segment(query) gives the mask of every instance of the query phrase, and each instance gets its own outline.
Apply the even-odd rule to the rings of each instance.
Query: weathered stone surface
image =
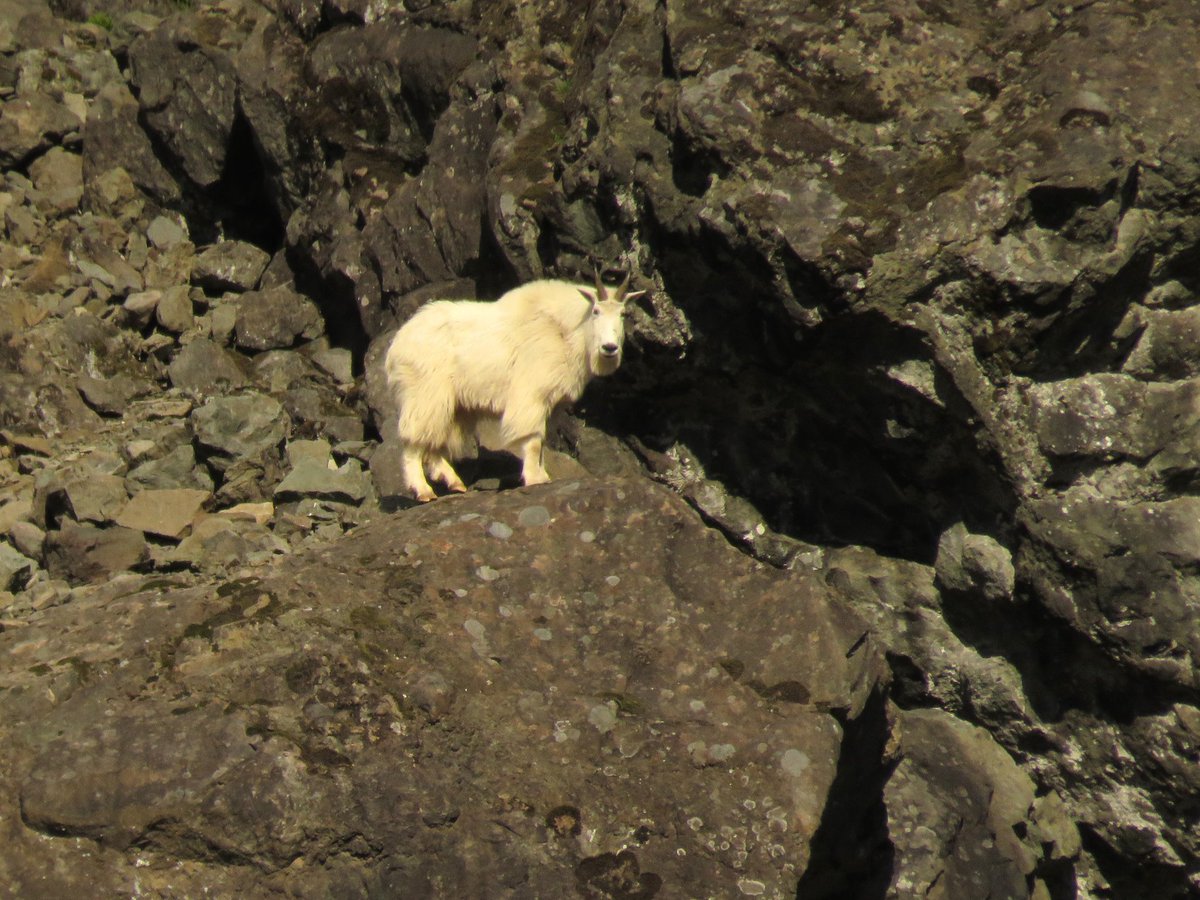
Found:
[[[105,523],[112,521],[119,510],[128,499],[124,484],[124,479],[117,475],[88,471],[69,474],[62,482],[61,490],[66,509],[77,522]]]
[[[1010,552],[990,536],[969,533],[960,522],[946,531],[939,542],[935,567],[938,586],[944,591],[972,593],[992,602],[1012,599],[1015,588],[1015,571]]]
[[[45,538],[45,532],[29,521],[16,521],[8,529],[9,537],[14,547],[22,554],[32,560],[41,560]]]
[[[983,731],[938,710],[909,710],[902,715],[901,759],[885,788],[889,827],[899,857],[890,890],[892,896],[927,896],[935,886],[948,897],[1004,897],[1047,896],[1045,884],[1028,889],[1040,849],[1029,837],[1029,824],[1034,802],[1034,786],[1028,775]]]
[[[82,158],[77,154],[55,147],[32,163],[30,167],[30,177],[40,195],[38,203],[47,213],[58,214],[68,213],[77,209],[83,196],[83,179]]]
[[[98,234],[89,232],[83,235],[76,250],[76,267],[85,278],[92,279],[107,287],[117,296],[123,296],[141,291],[144,285],[141,275],[124,257],[120,252]]]
[[[174,219],[167,216],[158,216],[148,226],[146,234],[148,240],[156,247],[163,249],[169,249],[178,245],[186,239],[187,235],[183,225]]]
[[[201,396],[223,393],[246,386],[249,382],[247,361],[206,339],[196,339],[183,347],[168,367],[168,373],[173,386],[189,393]]]
[[[381,498],[410,500],[410,492],[406,487],[403,472],[402,446],[398,440],[384,440],[372,455],[369,465],[369,469],[376,494]]]
[[[629,271],[648,290],[631,308],[625,366],[555,418],[548,435],[554,474],[568,475],[567,448],[592,473],[649,474],[684,498],[750,557],[815,581],[860,617],[892,670],[883,695],[855,719],[839,713],[838,768],[807,861],[785,886],[721,862],[696,894],[848,897],[924,891],[1040,897],[1191,896],[1199,883],[1195,497],[1200,484],[1194,334],[1200,167],[1197,9],[1188,0],[1122,4],[407,4],[383,13],[365,0],[224,3],[107,10],[114,27],[80,23],[97,10],[75,0],[0,0],[0,513],[12,525],[33,517],[51,547],[73,525],[66,494],[43,476],[76,465],[114,478],[160,456],[152,487],[205,487],[211,470],[217,507],[248,501],[267,506],[288,470],[275,447],[233,459],[198,442],[209,467],[180,451],[192,401],[93,397],[104,418],[79,393],[132,380],[159,385],[167,365],[202,400],[242,385],[273,394],[293,436],[324,436],[379,476],[396,454],[375,438],[395,435],[378,375],[383,336],[429,298],[493,296],[542,274],[590,280],[595,266]],[[345,596],[298,612],[324,618],[272,642],[232,621],[164,628],[186,583],[205,593],[295,548],[320,549],[374,509],[315,497],[284,502],[257,524],[213,518],[175,548],[156,538],[148,565],[177,572],[165,592],[122,605],[132,577],[101,591],[86,627],[120,629],[125,608],[147,623],[132,654],[119,631],[97,635],[91,655],[58,640],[54,617],[93,595],[43,571],[18,593],[0,591],[3,636],[17,642],[0,702],[40,703],[0,756],[0,882],[28,895],[668,895],[662,835],[699,834],[744,849],[734,823],[725,835],[690,832],[690,819],[629,828],[620,842],[570,797],[541,815],[460,764],[474,744],[442,742],[404,718],[387,739],[422,741],[409,805],[387,802],[391,838],[356,798],[392,796],[364,784],[406,758],[392,743],[331,789],[308,770],[350,755],[341,690],[297,691],[275,704],[202,684],[198,693],[231,716],[268,711],[279,774],[258,797],[330,798],[322,814],[264,802],[235,823],[213,778],[211,819],[153,823],[104,793],[130,824],[32,840],[9,774],[79,690],[125,722],[124,702],[176,702],[179,679],[150,669],[240,652],[236,666],[270,672],[281,654],[340,627],[329,660],[354,660],[354,688],[378,678],[380,707],[447,722],[452,735],[487,733],[487,747],[522,746],[522,699],[472,731],[453,719],[462,709],[461,679],[442,664],[388,682],[391,665],[416,665],[422,640],[454,659],[438,629],[489,643],[501,668],[554,647],[559,605],[535,627],[551,633],[502,642],[503,624],[472,608],[470,632],[441,606],[377,652],[364,611],[345,621]],[[523,540],[524,529],[554,530],[553,504],[527,505],[514,518],[405,511],[459,567],[437,572],[439,590],[464,571],[503,585],[491,548]],[[296,290],[319,300],[327,333],[301,349],[214,353],[201,340],[232,345],[245,290]],[[687,739],[687,770],[660,764],[678,797],[707,796],[735,740]],[[227,238],[270,251],[268,268],[232,279],[192,280],[195,249]],[[437,501],[443,510],[511,499],[512,460],[486,460],[475,480],[500,494]],[[158,324],[143,294],[192,284],[193,310]],[[630,725],[631,711],[614,697],[580,702],[595,733]],[[658,647],[632,614],[588,637]],[[1034,781],[1035,802],[1005,805],[1028,794],[973,727],[983,728]],[[602,661],[556,657],[560,692],[586,681]],[[390,544],[353,577],[382,578],[408,556]],[[702,683],[712,661],[675,672],[671,689]],[[751,689],[787,711],[796,686]],[[722,720],[753,731],[765,721],[730,707]],[[57,835],[43,788],[37,823]],[[542,572],[562,550],[535,554],[527,570]],[[83,210],[72,189],[82,152]]]
[[[146,461],[131,469],[126,476],[126,485],[132,495],[141,490],[163,490],[181,488],[208,491],[213,490],[213,482],[205,469],[197,464],[195,452],[189,443],[176,448],[160,458]]]
[[[139,326],[147,325],[153,317],[156,308],[163,295],[163,291],[155,289],[128,294],[122,304],[122,307],[129,316],[131,321]]]
[[[130,48],[130,80],[137,92],[142,116],[156,138],[167,148],[190,179],[202,186],[213,186],[222,176],[235,113],[236,79],[227,53],[215,47],[205,46],[188,21],[177,19],[136,40]]]
[[[43,94],[34,93],[27,97],[11,98],[0,104],[0,166],[8,168],[26,164],[32,156],[47,149],[70,133],[79,129],[82,123],[78,117],[62,104]]]
[[[360,503],[368,496],[370,487],[368,478],[356,461],[351,461],[338,468],[331,468],[324,464],[311,460],[304,460],[297,464],[274,489],[275,502],[287,502],[309,498],[356,504]]]
[[[194,324],[193,306],[188,287],[184,285],[175,285],[164,290],[155,308],[155,319],[164,330],[177,334],[189,330]]]
[[[182,489],[145,489],[134,495],[115,518],[116,524],[123,527],[168,538],[179,539],[202,511],[203,506],[212,496],[209,491]]]
[[[18,591],[25,587],[35,567],[33,561],[25,555],[6,543],[0,543],[0,590],[9,591]]]
[[[267,350],[291,347],[300,339],[313,339],[323,332],[323,322],[318,306],[306,297],[286,287],[247,292],[238,300],[235,332],[237,346],[251,350]]]
[[[261,563],[286,551],[286,545],[260,522],[226,517],[222,515],[203,518],[194,525],[190,534],[166,554],[165,561],[171,566],[185,566],[196,570],[225,571],[249,564]]]
[[[321,884],[378,884],[381,891],[471,893],[484,880],[547,896],[573,893],[578,883],[603,886],[629,872],[649,891],[667,893],[792,896],[835,776],[843,732],[831,709],[851,722],[863,715],[882,662],[852,616],[832,604],[818,582],[766,570],[737,555],[676,498],[644,483],[614,480],[465,498],[379,523],[263,578],[237,580],[221,591],[172,589],[170,605],[147,602],[154,593],[100,591],[58,610],[53,643],[19,649],[22,678],[61,679],[64,635],[90,673],[60,709],[47,708],[44,690],[0,693],[5,728],[40,726],[0,766],[0,777],[18,787],[29,825],[6,866],[9,883],[23,886],[48,858],[77,858],[71,840],[36,838],[37,833],[89,834],[121,874],[147,876],[114,851],[134,845],[158,859],[196,859],[212,834],[242,858],[257,860],[243,885],[306,885],[320,866],[296,868],[296,857],[323,856],[354,834],[372,836],[361,855],[336,861]],[[175,890],[192,890],[221,876],[211,866],[172,871]],[[417,761],[444,757],[453,742],[462,775]],[[287,817],[288,829],[261,829],[262,804]],[[113,712],[106,698],[130,690],[138,704]],[[56,869],[55,887],[74,884],[70,868]],[[497,718],[519,725],[497,741]],[[115,649],[100,637],[115,628],[121,643]],[[488,536],[497,522],[510,528],[503,539]],[[92,604],[106,609],[104,632]],[[704,788],[681,795],[682,782]],[[273,665],[254,662],[270,651]]]
[[[86,374],[80,376],[77,382],[77,387],[87,404],[101,414],[113,416],[124,415],[132,401],[155,393],[157,389],[153,383],[135,375],[120,372],[108,378],[95,378]]]
[[[208,463],[221,472],[238,459],[256,457],[281,445],[288,432],[289,418],[278,402],[265,395],[251,394],[215,398],[193,412],[190,418],[198,444],[213,454]]]
[[[141,532],[119,527],[100,528],[90,525],[67,524],[62,529],[48,533],[44,551],[47,571],[75,583],[100,583],[145,561],[148,557],[148,548]]]
[[[225,290],[248,291],[256,287],[270,259],[269,255],[258,247],[243,241],[223,241],[204,250],[197,255],[192,273],[192,282],[206,289],[218,293]]]
[[[84,191],[91,196],[91,188],[102,174],[121,168],[141,190],[164,205],[180,202],[180,188],[158,158],[148,136],[138,123],[138,102],[122,79],[104,85],[92,101],[88,111],[88,123],[84,129]]]

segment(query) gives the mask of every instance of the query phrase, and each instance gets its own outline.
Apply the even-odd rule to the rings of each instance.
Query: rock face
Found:
[[[28,897],[156,891],[199,895],[420,896],[1186,897],[1200,892],[1196,749],[1200,737],[1198,313],[1200,14],[1189,0],[1143,4],[838,2],[354,3],[302,0],[116,4],[0,0],[0,683],[4,843],[0,879]],[[377,368],[389,334],[427,299],[491,297],[533,276],[591,278],[594,267],[628,270],[640,290],[624,367],[555,418],[549,487],[515,493],[512,462],[485,455],[460,469],[478,492],[415,510],[396,491],[395,413]]]

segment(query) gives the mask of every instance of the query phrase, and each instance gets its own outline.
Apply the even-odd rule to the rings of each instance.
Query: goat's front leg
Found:
[[[443,482],[451,492],[464,493],[468,491],[460,477],[454,469],[444,453],[431,454],[429,472],[432,477]]]
[[[421,502],[433,501],[437,497],[425,477],[423,461],[425,453],[421,448],[405,444],[402,454],[402,471],[406,487],[413,492],[414,497]]]
[[[525,485],[533,485],[546,483],[551,480],[543,465],[544,439],[541,435],[533,435],[524,439],[522,446],[522,458],[523,462],[522,475],[522,480]]]

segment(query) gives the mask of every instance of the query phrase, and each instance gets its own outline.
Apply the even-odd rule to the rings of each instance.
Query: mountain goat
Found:
[[[403,446],[402,466],[405,484],[421,502],[435,499],[425,473],[459,493],[467,489],[449,461],[466,455],[472,436],[491,448],[509,451],[521,457],[524,485],[549,482],[542,458],[548,417],[556,405],[578,399],[591,377],[612,374],[622,362],[626,302],[645,292],[628,293],[628,275],[610,297],[597,272],[594,287],[553,280],[536,280],[509,291],[493,302],[435,301],[424,306],[398,330],[386,353],[385,372],[399,408],[398,433]]]

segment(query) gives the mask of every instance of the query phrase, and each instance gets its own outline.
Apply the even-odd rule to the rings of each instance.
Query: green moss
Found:
[[[95,25],[107,31],[112,31],[115,23],[110,15],[104,12],[95,12],[87,20],[88,24]]]

